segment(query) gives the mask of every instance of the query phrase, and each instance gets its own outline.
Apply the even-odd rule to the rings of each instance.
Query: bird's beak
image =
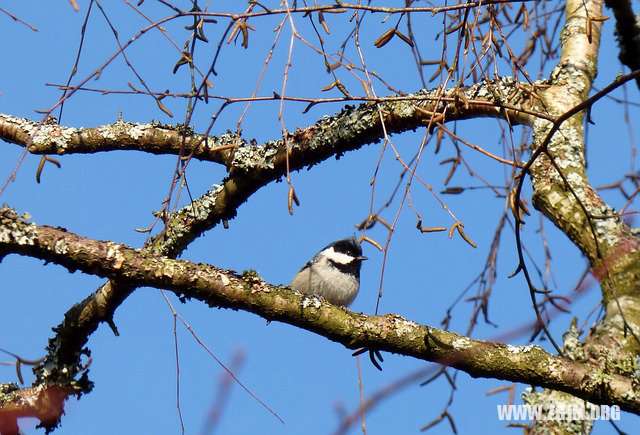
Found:
[[[368,260],[368,257],[364,256],[360,256],[355,258],[357,259],[355,260],[361,261]]]

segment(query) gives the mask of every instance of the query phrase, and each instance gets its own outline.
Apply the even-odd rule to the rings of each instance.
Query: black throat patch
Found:
[[[354,260],[346,264],[340,263],[330,259],[327,260],[339,270],[345,273],[349,273],[359,279],[360,274],[360,270],[361,260]]]

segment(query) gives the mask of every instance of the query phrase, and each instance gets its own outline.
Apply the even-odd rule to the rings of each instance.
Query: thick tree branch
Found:
[[[217,136],[200,135],[183,126],[172,126],[155,123],[136,124],[120,121],[113,124],[87,128],[78,128],[37,122],[0,113],[0,139],[26,147],[32,154],[57,154],[94,153],[118,150],[132,150],[157,154],[192,155],[197,159],[224,164],[231,170],[246,170],[256,167],[273,165],[284,158],[285,142],[294,149],[293,163],[296,168],[314,164],[328,156],[359,148],[365,144],[379,141],[383,136],[378,109],[383,113],[385,126],[389,134],[412,130],[425,125],[425,112],[444,114],[447,121],[487,116],[501,118],[508,117],[513,124],[530,123],[534,116],[551,119],[545,115],[531,110],[530,86],[506,77],[499,80],[460,88],[424,90],[417,93],[378,99],[355,107],[348,107],[339,113],[322,119],[314,125],[298,130],[289,137],[258,145],[250,145],[243,139],[232,134]],[[305,151],[296,154],[296,146]],[[300,162],[296,166],[296,155],[300,155]]]
[[[591,186],[586,175],[582,113],[595,76],[604,2],[615,11],[622,61],[634,69],[638,68],[640,30],[628,0],[567,0],[565,24],[561,36],[562,58],[547,81],[520,83],[510,78],[498,78],[467,87],[441,88],[382,98],[360,98],[345,102],[364,102],[262,145],[231,133],[215,136],[194,133],[189,125],[133,124],[121,121],[101,127],[75,128],[56,125],[52,117],[41,122],[0,114],[0,139],[20,145],[33,154],[93,153],[120,150],[187,156],[224,165],[229,175],[210,191],[174,214],[163,208],[163,230],[139,251],[116,243],[91,240],[60,229],[32,224],[8,207],[0,208],[0,263],[4,255],[18,253],[109,279],[103,286],[68,311],[49,343],[46,360],[34,368],[36,380],[32,388],[19,388],[14,384],[0,385],[0,433],[18,431],[16,417],[35,416],[48,428],[58,425],[67,397],[88,392],[93,387],[82,364],[86,342],[101,322],[107,322],[117,334],[112,314],[139,285],[170,289],[182,299],[195,298],[212,306],[240,309],[307,329],[349,347],[385,350],[454,367],[470,374],[543,386],[554,404],[579,397],[595,403],[615,404],[640,415],[640,384],[636,370],[640,344],[640,297],[636,288],[640,278],[640,240]],[[481,341],[412,322],[395,315],[371,316],[357,314],[264,282],[253,271],[240,275],[210,266],[174,260],[196,237],[235,216],[239,207],[262,187],[292,172],[384,139],[390,135],[425,126],[433,129],[445,122],[477,117],[493,117],[533,127],[533,155],[526,165],[517,179],[516,211],[525,174],[532,180],[534,205],[565,233],[587,258],[601,284],[606,315],[581,344],[574,324],[560,359],[535,346],[516,347],[494,342]],[[480,12],[487,3],[477,2],[433,8],[383,8],[339,3],[308,8],[253,11],[253,5],[243,14],[174,10],[177,14],[146,26],[78,86],[68,88],[56,107],[78,90],[92,91],[83,86],[146,32],[178,17],[225,17],[237,25],[243,19],[272,15],[353,9],[359,11],[409,14],[420,11],[436,13],[467,9],[462,22],[443,27],[445,34],[460,31],[454,64],[446,59],[449,52],[445,44],[437,74],[466,77],[486,76],[491,69],[482,67],[484,60],[498,72],[497,56],[505,46],[514,69],[526,75],[527,58],[544,43],[543,62],[550,61],[554,34],[534,23],[530,43],[518,60],[509,46],[497,18],[500,6],[489,6],[486,12],[491,21],[486,34],[483,21],[468,22],[467,16],[474,7]],[[409,38],[402,38],[413,50],[420,69],[432,63],[422,58],[408,22]],[[263,101],[272,97],[234,99],[203,94],[205,99],[223,101],[224,106],[242,101]],[[527,9],[524,4],[514,20],[504,11],[511,25],[528,27]],[[196,72],[195,38],[188,56],[182,52],[184,64]],[[517,222],[518,248],[536,310],[535,290],[524,263]],[[171,94],[194,100],[203,97],[198,89],[194,94]],[[329,100],[306,99],[307,109]],[[351,67],[341,55],[341,60],[329,68]],[[303,98],[273,96],[274,100],[302,101]],[[469,66],[469,48],[478,61]],[[492,36],[495,29],[505,40],[500,42]],[[127,66],[145,83],[125,56]],[[208,74],[215,73],[216,54]],[[566,347],[568,340],[576,343],[572,350]],[[497,5],[513,0],[490,1]],[[200,36],[206,41],[200,20]],[[187,119],[193,114],[189,103]],[[460,54],[464,42],[464,62]]]
[[[488,377],[542,386],[567,392],[595,403],[618,404],[622,409],[640,413],[640,393],[631,376],[622,376],[614,373],[606,367],[579,363],[553,356],[536,345],[519,347],[468,338],[455,333],[415,323],[396,315],[371,316],[355,313],[309,296],[296,293],[288,289],[267,284],[254,273],[246,272],[240,275],[211,266],[153,255],[111,242],[94,241],[59,229],[30,223],[6,206],[0,212],[0,250],[3,254],[16,253],[42,259],[62,265],[70,269],[112,278],[138,286],[147,286],[171,290],[184,299],[194,298],[213,306],[250,311],[270,320],[277,320],[309,330],[352,349],[363,347],[391,352],[439,363],[460,369],[475,377]]]
[[[120,150],[136,150],[154,154],[179,154],[184,141],[184,152],[187,156],[192,150],[196,158],[223,164],[229,148],[238,145],[234,135],[223,135],[219,137],[210,137],[193,134],[189,129],[176,126],[165,126],[156,123],[144,124],[136,124],[120,121],[113,124],[89,128],[77,128],[48,123],[39,123],[27,119],[4,114],[0,114],[0,139],[26,147],[31,154],[55,154],[59,155],[85,153],[93,153]]]
[[[583,122],[584,112],[580,112],[563,123],[548,144],[544,153],[540,155],[531,167],[530,173],[534,192],[533,197],[534,205],[539,209],[570,238],[589,260],[601,284],[606,312],[606,319],[614,329],[626,350],[635,354],[640,350],[640,343],[633,339],[627,339],[626,331],[630,328],[636,335],[640,333],[640,314],[636,308],[640,303],[637,290],[637,283],[640,278],[640,254],[638,248],[640,242],[630,229],[611,207],[607,205],[591,186],[586,174]],[[560,116],[587,99],[597,68],[596,62],[600,37],[601,23],[591,22],[591,43],[586,35],[587,16],[601,16],[601,2],[588,2],[588,13],[581,2],[576,0],[567,4],[567,18],[563,33],[562,57],[551,75],[552,85],[541,93],[544,106],[553,115]],[[552,123],[538,119],[534,124],[534,144],[537,148],[542,144],[552,128]]]
[[[218,224],[234,217],[239,206],[261,187],[286,174],[287,142],[289,146],[289,162],[291,170],[297,170],[381,139],[383,135],[378,108],[375,103],[365,103],[355,108],[350,107],[307,128],[298,130],[287,138],[260,145],[251,145],[236,137],[210,138],[209,143],[238,145],[236,149],[224,149],[214,155],[227,163],[230,174],[223,184],[170,216],[163,231],[153,238],[146,251],[154,254],[175,257],[193,240]],[[511,122],[530,122],[533,117],[527,113],[532,100],[530,87],[506,78],[469,87],[460,90],[451,89],[440,95],[439,89],[391,99],[378,104],[385,118],[385,127],[388,132],[399,132],[425,125],[425,110],[435,113],[444,113],[445,120],[474,116],[509,116]],[[62,379],[71,381],[77,372],[84,345],[101,322],[110,322],[116,309],[135,289],[131,284],[109,281],[67,312],[63,323],[55,329],[57,334],[50,342],[48,348],[50,352],[43,366]],[[167,139],[167,152],[177,152],[182,137],[159,126],[141,126],[120,122],[113,125],[88,129],[72,129],[54,125],[43,125],[44,131],[32,139],[38,152],[70,152],[81,149],[91,139],[95,141],[88,148],[98,149],[112,147],[117,142],[100,136],[112,129],[122,135],[120,139],[125,144],[132,144],[135,138],[146,137],[150,140],[158,136]],[[1,132],[10,139],[27,147],[30,137],[27,133],[35,131],[38,125],[26,120],[0,117]],[[54,136],[69,138],[64,147],[51,140],[47,136],[60,130],[67,132]],[[200,147],[196,151],[188,148],[184,152],[193,152],[197,157]],[[135,149],[144,149],[143,143]],[[434,99],[441,101],[436,106]]]
[[[584,342],[581,351],[582,358],[592,359],[626,361],[633,367],[640,348],[638,338],[640,331],[640,301],[637,290],[637,283],[640,278],[640,264],[639,241],[622,219],[594,190],[587,179],[583,122],[584,112],[579,112],[568,119],[559,126],[540,119],[533,123],[535,149],[529,173],[533,188],[533,204],[569,237],[588,259],[595,275],[600,281],[605,309],[605,319]],[[541,106],[559,118],[587,100],[597,69],[597,60],[602,24],[589,18],[602,16],[602,1],[584,2],[573,0],[566,4],[566,22],[561,34],[562,52],[560,61],[551,73],[551,86],[541,92]],[[543,394],[530,396],[531,400],[539,400],[541,404],[551,396],[556,404],[572,402],[573,398],[545,390]],[[544,431],[546,422],[534,422],[535,430]],[[554,128],[557,132],[549,138]]]

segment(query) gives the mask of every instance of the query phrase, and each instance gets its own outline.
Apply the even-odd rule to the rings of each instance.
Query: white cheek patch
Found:
[[[326,258],[336,263],[342,264],[344,265],[348,264],[354,260],[352,256],[347,254],[335,251],[333,247],[330,247],[322,251]]]

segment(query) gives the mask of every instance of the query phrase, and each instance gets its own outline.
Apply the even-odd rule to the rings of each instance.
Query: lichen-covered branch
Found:
[[[539,118],[533,124],[533,145],[538,155],[529,172],[533,188],[533,204],[572,240],[590,262],[594,274],[601,284],[606,317],[580,345],[579,360],[594,360],[611,367],[619,364],[633,370],[640,348],[640,300],[637,290],[637,283],[640,279],[640,241],[615,211],[605,203],[589,182],[586,171],[584,132],[584,112],[579,112],[562,123],[553,136],[549,138],[554,124]],[[597,70],[597,58],[600,40],[601,22],[590,19],[602,16],[602,1],[583,2],[579,0],[571,0],[566,3],[566,22],[561,34],[562,50],[561,59],[551,74],[549,87],[540,92],[541,98],[540,106],[557,118],[586,101]],[[543,404],[552,401],[558,406],[576,400],[570,396],[547,390],[540,394],[527,396],[528,403]],[[534,422],[534,431],[548,431],[547,422]],[[571,422],[560,422],[563,431],[571,430]]]
[[[314,164],[329,156],[359,148],[365,144],[379,141],[383,136],[380,120],[381,112],[388,133],[398,133],[424,126],[425,112],[444,115],[440,122],[483,116],[502,118],[508,117],[513,124],[529,123],[534,115],[547,117],[531,110],[527,83],[518,83],[508,77],[499,80],[460,88],[424,90],[414,94],[388,97],[356,106],[348,106],[339,113],[322,119],[314,125],[299,129],[285,141],[293,150],[292,159],[296,168]],[[194,133],[190,128],[152,123],[142,124],[119,121],[113,124],[94,127],[74,128],[47,122],[40,123],[0,113],[0,139],[26,147],[32,154],[57,154],[94,153],[118,150],[132,150],[157,154],[192,155],[197,159],[224,164],[229,170],[268,169],[284,159],[285,138],[259,145],[251,145],[236,135],[207,136]],[[416,110],[416,106],[424,110]]]
[[[640,412],[640,392],[630,372],[627,377],[611,372],[607,367],[583,364],[553,356],[537,346],[512,346],[499,343],[472,339],[450,332],[415,323],[396,315],[370,316],[356,313],[329,304],[311,296],[296,293],[288,289],[267,284],[254,273],[237,274],[211,266],[153,255],[115,243],[91,240],[56,228],[35,225],[6,206],[0,212],[0,250],[3,254],[16,253],[30,256],[62,265],[70,269],[112,278],[139,286],[149,286],[173,291],[183,299],[195,298],[212,306],[246,310],[270,320],[277,320],[309,330],[353,349],[362,347],[396,353],[446,365],[462,370],[475,377],[488,377],[543,386],[571,393],[594,403],[616,404],[627,411]]]
[[[607,248],[616,244],[626,232],[621,218],[599,219],[592,224],[599,226],[595,231],[601,236],[596,240],[589,230],[590,217],[581,210],[581,203],[590,215],[602,217],[613,214],[613,210],[605,204],[589,183],[586,174],[583,122],[584,112],[580,112],[562,124],[546,147],[554,162],[543,154],[533,164],[530,172],[534,190],[534,203],[557,225],[564,231],[594,265],[600,260],[597,245]],[[597,23],[592,23],[591,44],[586,35],[586,12],[580,1],[574,1],[566,7],[567,13],[566,24],[561,33],[562,45],[562,58],[551,74],[551,86],[540,93],[542,100],[540,104],[554,116],[560,116],[588,98],[597,69],[597,56],[601,26]],[[550,122],[539,119],[533,123],[535,147],[542,144],[552,127]],[[589,2],[589,15],[598,17],[601,13],[601,3]],[[570,187],[565,183],[561,175],[569,181]]]
[[[633,69],[640,68],[640,28],[627,0],[567,0],[566,22],[561,33],[562,57],[548,80],[519,82],[517,78],[497,77],[468,86],[459,85],[379,98],[356,98],[340,112],[262,144],[231,132],[217,136],[195,132],[189,125],[137,124],[121,121],[97,127],[67,127],[49,117],[39,122],[0,113],[0,139],[23,147],[31,154],[67,155],[125,150],[193,158],[225,166],[228,175],[212,189],[177,212],[162,211],[163,229],[141,250],[114,243],[91,240],[57,228],[36,225],[6,206],[0,209],[0,261],[7,254],[26,255],[109,279],[99,289],[69,310],[48,344],[46,358],[33,369],[37,380],[30,389],[11,384],[0,385],[0,433],[17,431],[16,417],[36,416],[47,429],[57,426],[67,397],[88,392],[93,387],[83,364],[90,352],[85,346],[90,336],[105,321],[117,335],[113,312],[141,285],[171,290],[182,299],[197,299],[211,306],[240,309],[307,329],[352,349],[361,348],[393,352],[454,367],[470,374],[547,387],[546,392],[528,396],[527,400],[545,400],[552,403],[582,399],[597,403],[615,404],[640,415],[640,388],[637,371],[640,338],[640,240],[591,186],[586,174],[583,112],[568,116],[585,107],[596,71],[604,2],[615,11],[622,61]],[[504,119],[509,125],[522,124],[533,128],[532,157],[516,177],[520,193],[527,174],[531,179],[534,203],[584,254],[601,284],[606,315],[581,343],[574,324],[560,359],[535,346],[518,347],[470,338],[412,322],[396,315],[366,316],[327,304],[318,299],[265,283],[253,272],[240,275],[218,268],[174,259],[198,236],[235,216],[240,206],[262,187],[290,173],[406,131],[426,127],[432,130],[447,122],[480,117]],[[482,20],[445,24],[444,34],[460,31],[454,63],[446,59],[451,50],[444,47],[437,75],[466,78],[482,76],[499,70],[496,55],[508,54],[514,72],[529,78],[527,59],[544,40],[543,62],[550,60],[555,47],[543,25],[546,17],[529,29],[525,6],[508,22],[533,34],[521,56],[514,55],[498,21],[498,7],[489,6]],[[97,74],[147,30],[159,26],[160,21],[142,30],[101,67],[68,92],[58,105]],[[481,13],[481,2],[437,8],[393,9],[397,12],[476,10]],[[525,272],[538,318],[536,294],[523,258],[519,222],[515,223],[521,267]],[[234,21],[292,11],[288,9],[246,14],[218,14]],[[240,98],[214,97],[223,101],[223,108],[241,101],[264,101],[272,97]],[[197,72],[193,50],[179,62]],[[422,59],[413,35],[403,38],[395,33],[412,47],[417,59]],[[202,11],[182,12],[175,7],[176,16],[206,17]],[[360,76],[341,56],[341,61],[328,68],[346,68]],[[348,8],[380,12],[384,9],[358,5],[343,5]],[[183,95],[192,102],[201,97],[191,75],[194,94]],[[330,99],[305,99],[310,108]],[[477,61],[460,57],[463,42],[465,57],[471,49]],[[327,5],[310,8],[315,12],[337,8]],[[186,119],[191,119],[193,104],[189,104]],[[519,219],[517,195],[513,214]],[[208,73],[215,74],[216,56]],[[424,59],[418,67],[433,63]],[[300,101],[304,98],[282,97]]]
[[[0,114],[0,139],[26,147],[31,154],[54,154],[61,155],[81,153],[85,154],[119,150],[136,150],[154,154],[179,154],[182,148],[184,156],[193,152],[196,158],[223,164],[226,155],[223,151],[238,144],[234,135],[222,135],[218,137],[210,137],[194,134],[190,129],[177,126],[166,126],[157,123],[141,124],[118,121],[113,124],[87,128],[68,127],[48,122],[41,123],[5,114]]]
[[[349,107],[331,117],[327,117],[304,129],[299,129],[289,137],[259,145],[252,145],[237,137],[210,138],[209,144],[235,144],[238,148],[222,150],[211,155],[227,165],[230,175],[222,184],[170,216],[163,231],[152,239],[145,252],[174,258],[181,253],[190,242],[218,224],[234,217],[238,207],[260,188],[286,174],[286,142],[289,146],[289,163],[292,171],[316,164],[332,156],[337,156],[381,139],[383,131],[380,121],[380,113],[384,115],[387,132],[398,132],[424,125],[424,110],[443,113],[443,120],[474,116],[509,116],[511,123],[531,121],[529,86],[519,84],[508,77],[497,81],[446,91],[439,96],[438,89],[391,99],[380,104],[366,103],[356,107]],[[110,322],[116,309],[136,288],[129,283],[109,281],[68,311],[62,324],[55,328],[56,335],[49,343],[49,352],[44,365],[61,378],[70,381],[77,372],[84,345],[101,322]],[[103,145],[108,148],[113,142],[101,138],[101,134],[111,130],[107,126],[89,130],[85,137],[84,129],[74,129],[62,136],[71,138],[64,147],[58,147],[41,133],[33,139],[38,152],[70,152],[77,145],[91,137],[95,139],[93,146],[96,151]],[[159,136],[168,140],[170,152],[176,152],[182,139],[176,132],[170,132],[163,127],[149,125],[142,126],[119,122],[110,127],[124,136],[123,143],[132,143],[133,136],[150,139]],[[5,131],[11,131],[11,136],[25,146],[31,137],[23,133],[35,131],[38,125],[25,120],[9,120],[5,119]],[[204,155],[187,147],[188,139],[185,143],[185,152],[194,152],[194,156],[205,159]],[[65,127],[42,125],[53,132]],[[137,149],[144,150],[144,142]],[[22,131],[17,125],[27,126]]]
[[[636,355],[640,350],[640,344],[632,336],[640,334],[640,316],[637,283],[640,279],[640,242],[630,229],[611,207],[607,205],[591,186],[586,175],[583,122],[584,112],[580,112],[564,122],[553,136],[547,147],[547,155],[543,154],[532,165],[530,174],[534,191],[533,198],[534,205],[539,209],[570,238],[589,260],[601,284],[606,311],[607,331],[608,336],[615,329],[620,342],[616,345]],[[551,86],[541,92],[542,104],[552,115],[559,116],[587,99],[597,70],[597,56],[600,38],[601,22],[591,22],[590,41],[587,35],[587,16],[598,17],[602,15],[602,1],[587,2],[588,13],[582,1],[567,2],[566,23],[561,35],[562,43],[562,57],[551,75]],[[538,146],[544,141],[552,126],[549,122],[539,119],[534,122],[534,145]],[[625,334],[630,328],[632,335]]]

